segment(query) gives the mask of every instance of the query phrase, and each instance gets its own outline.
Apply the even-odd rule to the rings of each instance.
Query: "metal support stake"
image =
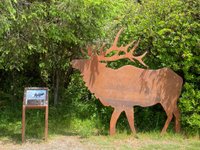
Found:
[[[24,143],[25,139],[25,120],[26,116],[25,115],[26,108],[23,104],[22,113],[22,143]]]
[[[45,109],[45,141],[47,141],[48,133],[48,106],[46,106]]]

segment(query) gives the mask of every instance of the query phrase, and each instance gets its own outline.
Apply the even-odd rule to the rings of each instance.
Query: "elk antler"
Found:
[[[143,65],[147,67],[149,67],[143,62],[142,58],[148,53],[146,52],[140,56],[134,56],[133,53],[138,46],[140,41],[140,38],[137,42],[129,52],[128,49],[134,42],[135,44],[135,41],[133,41],[127,45],[126,46],[122,46],[118,47],[117,44],[119,37],[122,31],[122,29],[120,29],[120,30],[117,34],[114,41],[112,46],[104,52],[103,53],[103,48],[105,45],[105,44],[100,48],[100,52],[99,59],[101,61],[111,61],[127,58],[134,62],[136,60],[137,60]],[[111,52],[113,51],[117,51],[118,52],[114,55],[110,57],[107,57],[105,56]],[[120,55],[119,55],[120,52],[124,52],[126,54]]]

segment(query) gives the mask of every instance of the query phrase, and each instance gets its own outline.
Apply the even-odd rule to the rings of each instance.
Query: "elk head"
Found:
[[[98,63],[98,59],[97,55],[92,53],[92,47],[88,47],[87,50],[88,50],[87,55],[88,57],[89,55],[89,59],[76,59],[72,60],[72,67],[76,69],[80,70],[81,74],[82,73],[90,68],[90,70],[92,66],[96,66]],[[86,53],[81,49],[82,54],[85,55]]]

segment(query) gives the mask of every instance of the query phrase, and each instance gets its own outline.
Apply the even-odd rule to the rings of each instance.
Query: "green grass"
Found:
[[[193,136],[189,137],[182,134],[176,134],[173,132],[169,132],[161,136],[160,131],[148,132],[139,132],[135,135],[130,134],[130,133],[119,131],[114,136],[110,136],[107,134],[99,134],[97,128],[96,130],[94,121],[77,119],[71,119],[71,126],[69,129],[68,123],[63,120],[61,124],[55,120],[55,122],[49,122],[49,141],[53,141],[55,137],[64,136],[72,137],[70,136],[79,137],[77,140],[88,147],[93,146],[100,149],[109,149],[113,150],[117,149],[122,150],[130,150],[134,149],[139,150],[168,150],[175,149],[188,150],[186,149],[193,150],[200,150],[200,141],[199,136]],[[0,144],[2,140],[7,143],[14,144],[21,144],[21,124],[20,120],[15,122],[11,122],[7,125],[3,124],[0,125]],[[34,143],[43,143],[44,129],[44,122],[40,122],[44,119],[35,119],[39,122],[35,122],[32,120],[27,120],[26,138],[30,140]]]
[[[77,140],[89,147],[92,145],[100,149],[111,149],[130,150],[128,149],[149,150],[159,149],[163,150],[178,149],[200,150],[200,142],[199,135],[195,136],[190,136],[182,134],[175,134],[172,130],[168,130],[168,133],[162,136],[160,135],[160,131],[158,130],[151,132],[144,132],[138,131],[136,135],[131,135],[128,128],[122,129],[118,127],[117,130],[117,134],[114,136],[109,136],[109,127],[103,125],[94,117],[82,119],[76,117],[67,113],[63,113],[64,109],[58,109],[58,110],[53,107],[49,108],[49,140],[54,140],[56,136],[81,137]],[[2,140],[7,143],[16,144],[21,144],[21,112],[13,109],[2,109],[0,116],[0,144]],[[26,139],[31,140],[35,143],[43,143],[44,131],[44,110],[30,110],[26,112]]]
[[[117,134],[114,136],[92,136],[84,140],[87,143],[86,141],[89,141],[93,143],[99,147],[105,149],[107,148],[110,149],[129,150],[133,149],[144,150],[166,150],[177,149],[177,150],[181,149],[186,150],[184,149],[195,150],[199,150],[200,148],[200,140],[196,137],[194,137],[187,139],[182,135],[180,134],[168,133],[162,136],[161,136],[159,132],[148,132],[144,133],[137,133],[137,135],[136,136],[132,135],[122,134]]]

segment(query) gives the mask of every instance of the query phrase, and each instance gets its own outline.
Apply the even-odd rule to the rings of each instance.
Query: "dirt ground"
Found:
[[[26,140],[26,142],[24,144],[14,143],[10,141],[0,141],[0,150],[63,150],[67,149],[76,150],[83,150],[88,149],[88,146],[84,144],[83,144],[78,136],[57,136],[59,137],[55,137],[52,139],[48,139],[48,141],[47,142],[40,140]]]
[[[25,140],[27,141],[23,144],[14,143],[10,141],[0,141],[0,150],[63,150],[67,149],[72,150],[83,150],[90,149],[90,146],[85,144],[81,142],[81,138],[77,136],[57,136],[59,137],[55,137],[52,139],[48,139],[48,141],[47,142],[40,140]]]

